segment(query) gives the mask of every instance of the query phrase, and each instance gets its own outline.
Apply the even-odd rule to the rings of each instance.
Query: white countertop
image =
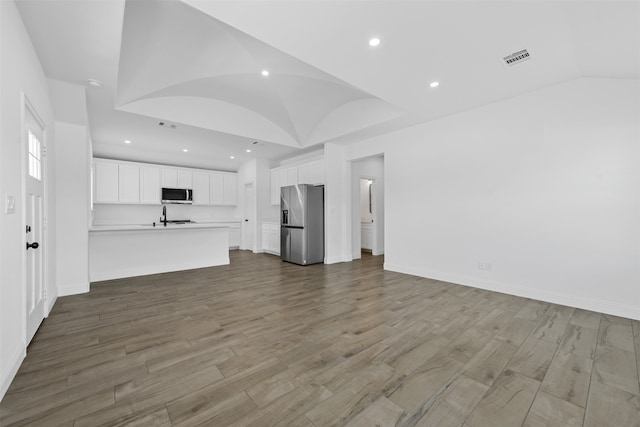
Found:
[[[225,229],[230,227],[217,223],[197,223],[175,224],[168,223],[166,227],[161,223],[157,222],[155,227],[151,224],[132,224],[110,225],[94,225],[89,228],[89,232],[112,231],[145,231],[168,230],[193,229],[210,229],[214,228]],[[226,222],[233,222],[231,221],[223,221]]]

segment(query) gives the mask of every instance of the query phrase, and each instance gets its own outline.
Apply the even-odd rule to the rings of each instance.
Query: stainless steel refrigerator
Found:
[[[281,187],[281,260],[296,264],[305,265],[324,262],[324,187],[305,184]]]

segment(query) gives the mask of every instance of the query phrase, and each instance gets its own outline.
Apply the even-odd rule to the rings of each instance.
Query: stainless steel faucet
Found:
[[[167,225],[167,220],[166,209],[166,205],[163,205],[162,216],[161,215],[160,220],[164,225],[166,227]]]

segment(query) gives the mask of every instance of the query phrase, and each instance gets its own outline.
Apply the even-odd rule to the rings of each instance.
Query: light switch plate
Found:
[[[15,200],[14,196],[8,195],[6,195],[5,200],[5,213],[8,214],[14,214],[15,212]]]

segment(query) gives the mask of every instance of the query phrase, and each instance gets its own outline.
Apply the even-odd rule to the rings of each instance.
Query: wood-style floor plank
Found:
[[[629,426],[640,427],[640,322],[623,318],[382,270],[383,258],[364,254],[361,260],[343,264],[302,266],[285,263],[270,255],[231,251],[231,265],[94,283],[90,293],[59,298],[34,338],[23,363],[0,405],[0,426],[110,426],[274,426],[303,427],[388,425],[393,426]]]
[[[565,353],[557,352],[550,365],[542,384],[541,390],[578,406],[585,407],[588,394],[593,364],[593,360],[571,353]]]
[[[471,427],[493,427],[497,425],[506,427],[515,426],[521,426],[538,391],[540,383],[537,381],[507,369],[501,375],[488,390],[465,422]]]
[[[549,427],[553,426],[564,427],[578,427],[583,424],[584,414],[584,409],[554,396],[541,391],[537,395],[525,420],[523,427]]]

